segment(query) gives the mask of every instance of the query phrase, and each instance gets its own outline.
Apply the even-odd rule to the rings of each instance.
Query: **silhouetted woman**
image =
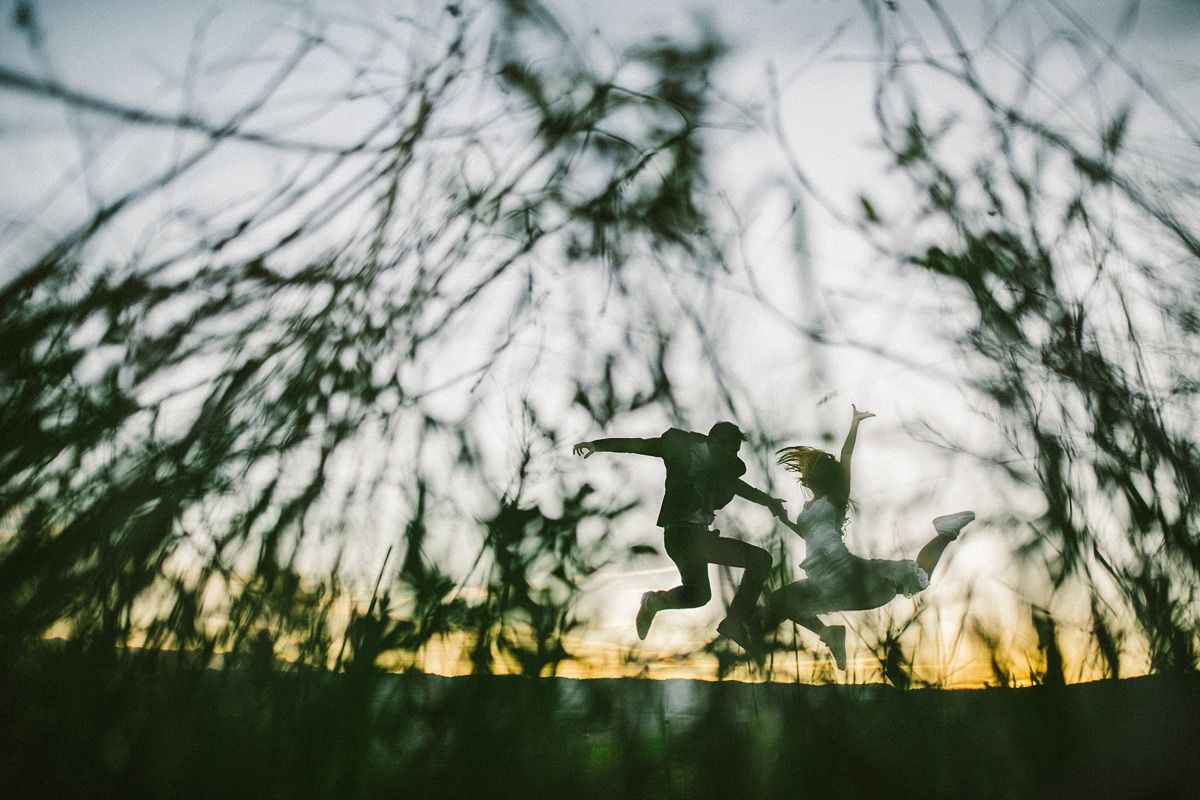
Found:
[[[936,533],[913,560],[864,559],[849,552],[843,537],[851,484],[851,460],[860,421],[876,415],[852,408],[852,420],[839,460],[817,448],[797,446],[780,449],[778,462],[799,475],[799,482],[814,494],[793,523],[786,523],[806,542],[807,554],[801,565],[808,576],[768,594],[768,624],[773,627],[786,618],[816,633],[829,648],[839,669],[845,669],[845,626],[824,624],[816,615],[831,612],[872,609],[884,605],[899,593],[909,597],[925,589],[944,549],[975,516],[970,510],[934,518],[933,523]]]

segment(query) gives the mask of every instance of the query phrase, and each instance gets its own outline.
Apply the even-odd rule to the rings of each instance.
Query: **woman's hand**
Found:
[[[859,411],[853,403],[852,405],[852,422],[856,423],[868,418],[877,416],[873,412],[865,411]]]
[[[585,459],[591,456],[596,450],[595,445],[589,441],[584,441],[576,444],[572,447],[573,454],[581,456]]]

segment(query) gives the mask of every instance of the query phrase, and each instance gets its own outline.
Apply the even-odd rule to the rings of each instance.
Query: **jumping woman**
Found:
[[[926,588],[945,548],[976,515],[968,510],[935,518],[932,522],[936,533],[913,560],[864,559],[849,552],[843,538],[851,485],[851,460],[860,421],[875,416],[872,412],[861,412],[852,405],[852,421],[839,458],[816,448],[799,446],[780,449],[778,462],[799,476],[799,482],[813,494],[794,522],[784,522],[806,542],[807,554],[801,565],[808,576],[768,594],[768,628],[772,628],[789,619],[814,632],[830,650],[839,670],[845,670],[845,626],[824,624],[817,615],[834,612],[873,609],[884,605],[897,595],[912,596]]]

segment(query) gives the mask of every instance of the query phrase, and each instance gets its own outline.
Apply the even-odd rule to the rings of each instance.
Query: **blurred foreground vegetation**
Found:
[[[866,798],[1193,797],[1200,775],[1193,747],[1200,738],[1200,682],[1195,675],[1022,689],[900,691],[886,686],[820,686],[635,680],[577,680],[499,676],[358,675],[280,668],[266,661],[205,670],[188,654],[152,653],[91,655],[74,649],[49,648],[0,677],[0,793],[9,798],[99,796],[185,798],[421,797],[720,798],[755,796]]]
[[[246,101],[223,118],[161,113],[77,91],[52,77],[3,70],[0,91],[120,124],[177,135],[178,157],[97,201],[89,216],[3,267],[0,294],[0,793],[14,797],[113,793],[155,796],[631,795],[727,798],[753,792],[807,796],[1181,796],[1197,784],[1199,599],[1200,235],[1196,185],[1146,171],[1132,132],[1139,102],[1176,121],[1192,154],[1200,141],[1191,124],[1082,28],[1044,46],[1076,56],[1099,87],[1104,70],[1121,71],[1130,101],[1082,131],[1047,113],[1034,57],[1001,92],[978,66],[988,47],[964,45],[951,11],[931,2],[918,28],[895,3],[863,3],[880,54],[876,116],[902,202],[863,194],[844,223],[873,247],[883,269],[929,281],[961,312],[949,336],[971,366],[962,383],[1006,446],[977,454],[997,483],[1037,499],[1028,515],[1004,520],[1021,566],[1061,592],[1082,590],[1092,673],[1128,676],[1129,652],[1145,653],[1152,679],[1067,688],[1052,603],[1029,599],[1039,645],[1014,655],[1001,634],[964,617],[959,627],[992,653],[997,683],[1026,654],[1044,686],[1016,691],[916,692],[911,635],[927,618],[881,627],[871,644],[888,687],[702,686],[690,711],[675,710],[666,685],[553,680],[580,628],[579,602],[592,575],[656,552],[613,533],[640,498],[583,483],[559,458],[581,425],[614,433],[632,419],[694,427],[700,413],[742,420],[758,453],[781,444],[733,379],[740,353],[706,327],[715,285],[735,272],[707,162],[719,104],[712,77],[729,53],[717,31],[638,43],[599,65],[543,7],[515,0],[481,9],[448,4],[419,26],[407,19],[368,29],[369,46],[356,56],[338,38],[340,18],[315,19]],[[341,103],[371,108],[366,127],[341,140],[271,124],[272,97],[333,57],[349,61]],[[201,210],[171,205],[216,153],[283,153],[291,170],[270,193]],[[769,110],[745,123],[777,137],[797,204],[822,202]],[[463,640],[469,678],[450,681],[417,675],[430,645]],[[111,230],[153,231],[133,254],[119,259],[102,244]],[[37,52],[36,7],[22,3],[14,24]],[[813,353],[828,333],[796,323],[797,353]],[[954,87],[940,107],[921,92],[929,73]],[[720,676],[736,665],[736,654],[716,648]],[[767,314],[771,297],[745,289]],[[501,663],[524,678],[490,676]],[[383,663],[415,674],[383,676]]]

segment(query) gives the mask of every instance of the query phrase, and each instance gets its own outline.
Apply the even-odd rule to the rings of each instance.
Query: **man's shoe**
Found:
[[[971,511],[962,511],[952,514],[945,515],[934,518],[933,525],[939,534],[953,540],[957,539],[962,528],[975,519],[975,514]]]
[[[838,625],[827,627],[820,637],[830,650],[838,670],[844,671],[846,666],[845,627]]]
[[[761,636],[757,636],[753,626],[740,617],[731,615],[725,618],[717,627],[718,633],[739,645],[749,654],[755,657],[761,657],[764,649]]]
[[[639,609],[635,619],[636,628],[639,639],[644,640],[647,635],[655,616],[659,610],[657,593],[649,590],[642,595]]]

